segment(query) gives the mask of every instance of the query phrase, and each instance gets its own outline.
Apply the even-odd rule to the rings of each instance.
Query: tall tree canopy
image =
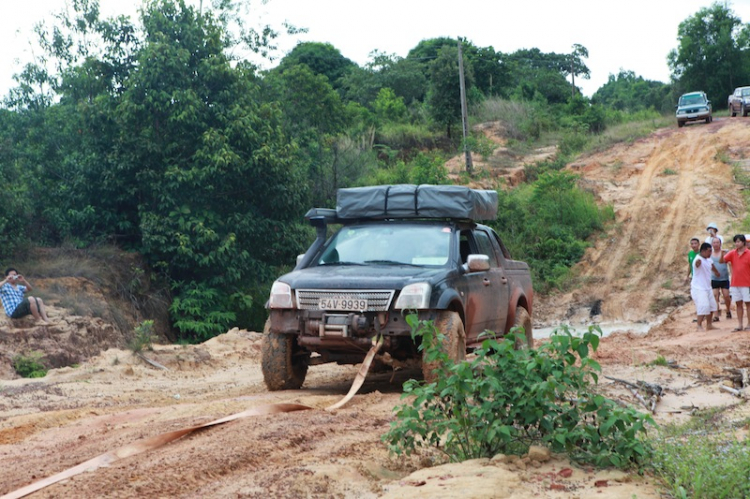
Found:
[[[745,85],[750,79],[750,25],[743,23],[726,4],[716,2],[710,7],[703,8],[679,24],[678,32],[678,47],[668,54],[668,63],[679,93],[698,90],[704,90],[714,105],[726,102],[726,97],[737,86]]]
[[[307,65],[313,73],[325,76],[334,88],[339,87],[339,80],[356,65],[350,60],[342,55],[340,51],[329,43],[311,42],[304,42],[299,44],[286,55],[281,61],[279,65],[274,71],[283,72],[290,68],[303,64]]]

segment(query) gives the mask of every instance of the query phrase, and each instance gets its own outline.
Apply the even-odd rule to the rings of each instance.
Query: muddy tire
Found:
[[[680,128],[684,126],[684,122],[679,121],[677,122],[678,128]]]
[[[463,361],[466,356],[466,339],[464,326],[459,314],[452,311],[440,311],[435,324],[436,329],[446,337],[441,345],[441,349],[448,354],[449,358],[455,362]],[[422,366],[423,375],[425,382],[430,383],[437,380],[437,375],[435,370],[440,367],[439,362],[428,362],[423,359]]]
[[[267,321],[264,330],[264,335],[262,341],[262,359],[261,366],[265,384],[270,391],[274,391],[300,388],[304,382],[308,368],[309,355],[301,354],[300,349],[297,345],[293,335],[275,333],[270,331],[270,321]]]
[[[529,348],[533,348],[533,343],[534,343],[531,317],[526,309],[519,306],[516,310],[514,323],[514,327],[523,327],[525,336],[525,341],[522,339],[518,339],[514,345],[517,350]]]

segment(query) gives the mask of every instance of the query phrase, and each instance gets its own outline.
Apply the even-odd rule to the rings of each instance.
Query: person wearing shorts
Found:
[[[715,268],[719,273],[718,277],[714,276],[711,281],[711,286],[713,290],[714,297],[717,302],[718,309],[716,314],[713,319],[715,322],[719,320],[721,314],[720,307],[720,298],[723,297],[726,310],[726,318],[731,320],[731,296],[729,290],[730,285],[728,269],[728,264],[724,263],[720,263],[721,256],[726,253],[721,247],[721,240],[717,238],[713,238],[711,243],[712,247],[711,259]]]
[[[716,312],[718,307],[711,287],[711,277],[712,273],[717,277],[719,273],[714,266],[710,257],[712,249],[710,244],[704,242],[700,247],[699,253],[695,258],[693,262],[693,274],[691,282],[691,296],[696,306],[697,320],[697,330],[702,332],[704,318],[706,321],[706,330],[714,329],[712,323],[713,312]]]
[[[25,297],[25,293],[33,289],[30,283],[12,267],[5,270],[5,277],[0,283],[0,299],[7,316],[13,319],[20,318],[31,314],[36,320],[40,320],[45,323],[49,322],[42,298],[29,296]]]
[[[733,238],[735,249],[729,251],[721,257],[719,263],[729,263],[731,267],[730,290],[731,299],[737,304],[736,311],[738,325],[733,331],[742,331],[743,327],[744,311],[747,310],[750,321],[750,252],[746,247],[746,239],[744,234],[737,234]]]

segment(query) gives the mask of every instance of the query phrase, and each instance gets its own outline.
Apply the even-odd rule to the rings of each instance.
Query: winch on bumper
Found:
[[[357,353],[366,352],[372,344],[372,339],[380,333],[384,336],[384,350],[393,352],[403,345],[401,339],[407,340],[411,345],[411,328],[405,320],[405,316],[398,312],[349,312],[314,310],[272,310],[270,314],[270,330],[277,333],[295,335],[299,346],[314,352],[329,350],[342,353]],[[431,320],[435,318],[435,313],[428,311],[420,311],[420,319]]]

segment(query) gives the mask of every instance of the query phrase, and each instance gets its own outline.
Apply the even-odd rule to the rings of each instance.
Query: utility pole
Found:
[[[464,74],[461,37],[458,37],[458,56],[459,72],[460,94],[462,119],[463,137],[464,149],[466,160],[466,171],[471,174],[473,169],[472,157],[468,145],[468,118]]]

